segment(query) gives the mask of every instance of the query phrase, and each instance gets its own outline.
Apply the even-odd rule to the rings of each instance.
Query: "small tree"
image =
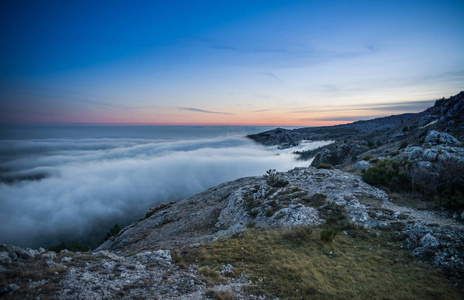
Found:
[[[115,224],[106,235],[106,237],[104,239],[105,241],[116,235],[121,231],[121,227],[117,224]]]

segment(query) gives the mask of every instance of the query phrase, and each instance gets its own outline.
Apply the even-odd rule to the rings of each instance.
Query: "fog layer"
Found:
[[[282,150],[265,148],[247,139],[238,137],[180,141],[158,141],[134,139],[54,139],[11,141],[0,141],[1,162],[0,167],[2,182],[0,186],[0,243],[11,243],[28,247],[48,246],[64,241],[78,241],[96,246],[100,243],[110,227],[116,223],[124,226],[144,215],[147,209],[163,202],[177,201],[220,183],[246,176],[262,175],[270,168],[284,171],[299,166],[307,166],[308,162],[296,161],[292,151],[318,147],[321,143],[303,144],[300,149]]]

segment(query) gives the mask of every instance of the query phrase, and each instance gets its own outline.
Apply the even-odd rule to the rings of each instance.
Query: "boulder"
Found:
[[[429,233],[426,234],[426,235],[421,238],[420,243],[422,246],[423,247],[429,248],[430,247],[435,247],[439,246],[440,243],[439,240]]]
[[[137,254],[136,253],[136,257],[140,258],[144,260],[162,260],[171,261],[172,257],[171,258],[170,250],[158,250],[156,251],[150,252],[150,251]]]
[[[228,275],[227,274],[232,272],[236,270],[235,269],[232,265],[228,264],[227,265],[223,265],[220,267],[221,273],[222,276]]]
[[[0,262],[2,263],[6,263],[8,264],[12,262],[12,260],[9,255],[8,252],[4,251],[3,251],[1,252],[0,253]]]
[[[436,150],[437,149],[427,149],[423,152],[422,156],[424,160],[429,161],[435,161],[437,159],[438,153]]]
[[[451,135],[450,134],[432,130],[427,135],[424,142],[424,145],[438,145],[440,144],[450,146],[457,146],[460,144],[458,140]]]
[[[423,149],[420,147],[407,147],[405,151],[405,155],[407,152],[408,156],[408,159],[412,161],[413,161],[421,156],[422,154]]]
[[[357,171],[362,171],[366,170],[370,167],[371,167],[370,163],[364,160],[362,160],[358,162],[352,167],[352,170]]]
[[[19,256],[23,259],[29,259],[34,258],[37,253],[37,251],[27,248],[25,249],[21,249],[19,252]]]

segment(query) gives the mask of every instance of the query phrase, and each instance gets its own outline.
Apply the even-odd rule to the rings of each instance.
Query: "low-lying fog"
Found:
[[[148,209],[163,202],[177,201],[220,183],[246,176],[263,175],[268,168],[284,171],[300,166],[307,166],[309,162],[297,161],[293,151],[315,148],[328,143],[320,142],[303,144],[297,148],[285,150],[268,149],[242,137],[226,137],[222,138],[175,141],[160,141],[137,139],[70,139],[6,140],[0,141],[1,162],[0,167],[0,242],[32,247],[46,247],[62,242],[77,241],[95,246],[102,242],[106,233],[115,223],[124,226],[143,216]]]

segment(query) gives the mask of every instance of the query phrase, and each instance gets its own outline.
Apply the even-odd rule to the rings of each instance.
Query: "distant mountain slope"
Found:
[[[280,145],[284,147],[289,147],[296,144],[302,140],[331,140],[342,141],[346,139],[353,140],[362,140],[367,141],[371,140],[374,142],[385,141],[392,137],[397,139],[406,136],[410,127],[417,129],[426,125],[431,122],[435,121],[434,128],[438,130],[450,132],[457,138],[462,141],[464,136],[464,131],[463,127],[464,119],[464,91],[447,99],[437,100],[434,106],[420,113],[410,113],[390,116],[363,121],[358,121],[353,123],[333,126],[313,127],[309,127],[290,130],[279,128],[253,135],[247,136],[259,143],[267,146],[274,145]]]

